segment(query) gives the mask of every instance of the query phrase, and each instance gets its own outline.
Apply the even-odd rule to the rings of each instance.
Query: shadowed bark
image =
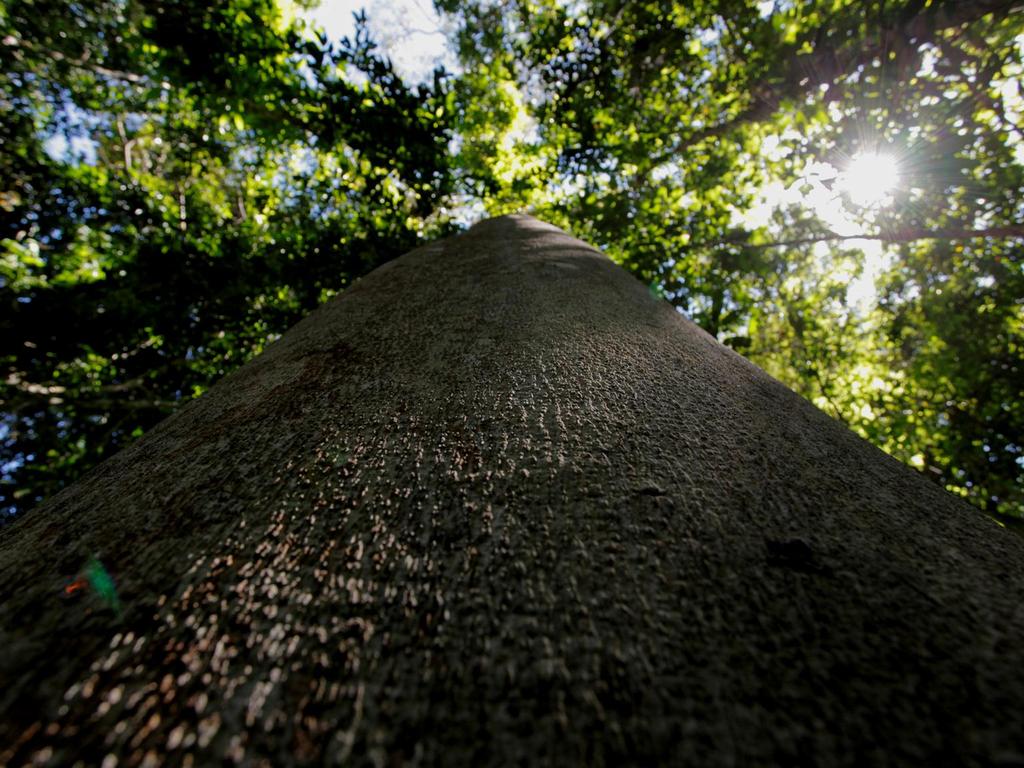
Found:
[[[482,223],[462,236],[430,244],[380,268],[302,322],[260,356],[78,483],[0,533],[0,761],[8,765],[302,764],[807,764],[1018,765],[1024,754],[1024,541],[874,448],[686,321],[596,250],[529,216],[509,216]]]

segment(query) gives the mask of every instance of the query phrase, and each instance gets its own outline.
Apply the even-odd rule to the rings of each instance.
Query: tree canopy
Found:
[[[699,0],[682,4],[612,0],[437,0],[437,9],[450,23],[460,66],[417,85],[403,79],[360,18],[354,37],[335,41],[306,21],[302,5],[271,0],[0,1],[0,191],[1,519],[28,510],[244,362],[310,310],[373,268],[426,240],[457,231],[477,216],[527,210],[600,247],[709,332],[888,452],[1008,523],[1024,517],[1024,266],[1024,3],[1020,0],[760,0]]]

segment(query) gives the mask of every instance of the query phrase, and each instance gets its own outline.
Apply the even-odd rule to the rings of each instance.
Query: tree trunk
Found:
[[[463,235],[426,246],[382,267],[299,324],[260,356],[79,482],[0,534],[0,764],[101,765],[481,764],[1013,764],[1024,762],[1024,541],[865,442],[695,327],[598,252],[535,218],[514,215],[484,222]]]

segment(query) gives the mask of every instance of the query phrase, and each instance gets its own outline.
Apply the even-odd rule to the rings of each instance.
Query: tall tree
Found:
[[[1024,176],[1024,15],[1021,0],[805,0],[773,3],[751,0],[438,1],[458,24],[462,71],[415,87],[404,83],[361,25],[353,39],[336,42],[305,27],[287,0],[62,2],[58,0],[0,0],[0,523],[34,506],[247,360],[298,318],[370,268],[480,215],[529,210],[596,244],[705,329],[926,477],[1008,521],[1024,519],[1024,423],[1019,382],[1024,366],[1022,227]],[[884,195],[864,195],[880,174],[890,177]]]
[[[78,483],[0,534],[0,762],[9,765],[304,764],[641,764],[1010,765],[1024,752],[1024,659],[1017,639],[1023,631],[1024,541],[873,447],[703,332],[600,253],[535,218],[516,216],[487,221],[458,237],[432,243],[382,267],[301,322],[265,352]]]

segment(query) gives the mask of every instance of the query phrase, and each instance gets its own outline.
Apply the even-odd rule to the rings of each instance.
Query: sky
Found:
[[[353,15],[362,8],[366,10],[372,35],[382,51],[390,57],[396,69],[409,83],[428,82],[435,66],[442,65],[449,71],[457,71],[456,57],[447,44],[447,28],[445,22],[435,11],[431,0],[324,0],[318,8],[300,14],[306,19],[323,28],[332,40],[354,36],[355,25]]]

